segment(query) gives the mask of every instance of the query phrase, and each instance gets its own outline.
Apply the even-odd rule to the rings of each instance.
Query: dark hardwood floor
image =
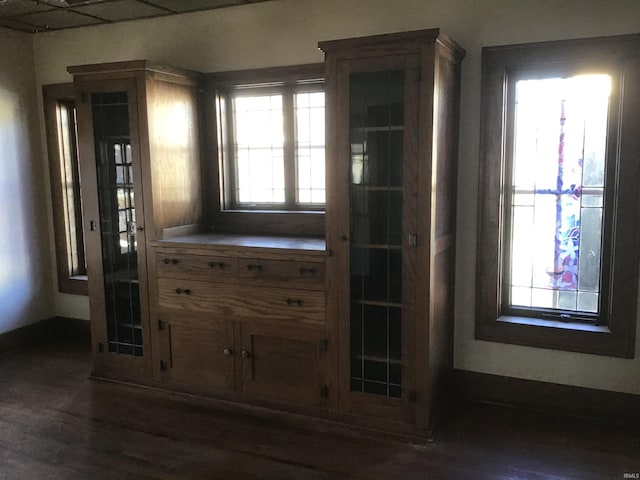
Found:
[[[0,353],[0,480],[74,479],[336,479],[463,479],[617,479],[640,472],[640,436],[637,426],[613,426],[572,418],[563,418],[487,405],[469,404],[461,406],[442,427],[435,444],[413,445],[384,437],[340,436],[326,432],[314,431],[294,421],[267,419],[213,405],[210,401],[124,385],[89,380],[90,352],[85,344],[56,341],[49,344]]]

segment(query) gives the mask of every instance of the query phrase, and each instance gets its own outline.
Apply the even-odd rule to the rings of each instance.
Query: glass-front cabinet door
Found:
[[[87,254],[94,350],[96,357],[96,368],[117,369],[119,363],[130,364],[130,375],[144,373],[144,357],[148,353],[144,318],[146,295],[145,285],[146,271],[144,259],[144,232],[141,173],[138,143],[135,85],[132,81],[115,81],[106,83],[93,83],[82,89],[79,112],[80,140],[81,169],[86,208],[85,215],[87,245]],[[116,354],[104,356],[104,364],[100,360],[101,354]]]
[[[348,305],[348,318],[343,318],[343,336],[348,336],[348,365],[342,365],[340,370],[349,380],[343,379],[341,401],[348,404],[351,411],[411,422],[414,381],[412,367],[414,343],[414,286],[416,220],[415,216],[417,91],[415,64],[417,60],[410,56],[398,56],[379,62],[351,61],[344,66],[344,79],[348,89],[348,213],[348,243],[349,273],[348,298],[344,298],[344,306]]]

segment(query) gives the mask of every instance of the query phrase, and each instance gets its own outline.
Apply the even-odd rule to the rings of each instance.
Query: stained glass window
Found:
[[[512,155],[510,170],[511,184],[506,186],[509,255],[505,274],[507,303],[510,308],[546,309],[562,312],[569,318],[573,312],[596,315],[599,311],[600,273],[602,245],[608,114],[611,79],[608,75],[580,75],[566,78],[523,79],[516,82]]]

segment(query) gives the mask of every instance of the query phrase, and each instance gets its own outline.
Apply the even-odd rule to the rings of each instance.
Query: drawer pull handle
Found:
[[[176,288],[175,291],[178,294],[182,294],[189,295],[191,294],[191,290],[190,289],[186,289]]]
[[[208,264],[210,268],[218,268],[222,270],[223,269],[226,267],[226,264],[222,262],[209,262]]]
[[[246,266],[248,270],[251,271],[261,272],[263,269],[262,265],[258,265],[250,264]]]
[[[179,261],[178,259],[173,259],[166,258],[162,260],[165,265],[171,264],[176,265],[180,262]]]
[[[307,274],[312,276],[315,275],[316,271],[316,269],[314,268],[309,268],[301,267],[299,271],[300,275],[305,275]]]
[[[223,353],[225,356],[229,356],[233,353],[231,349],[227,348],[226,347],[223,351]]]
[[[243,350],[242,349],[241,354],[243,358],[247,358],[251,357],[251,353],[249,351]]]
[[[287,306],[302,306],[303,302],[301,299],[289,299],[291,298],[286,299]]]

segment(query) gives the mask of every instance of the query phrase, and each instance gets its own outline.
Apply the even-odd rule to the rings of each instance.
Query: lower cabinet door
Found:
[[[233,322],[228,320],[212,318],[205,315],[190,315],[183,312],[172,312],[161,316],[160,324],[161,336],[164,340],[161,357],[162,381],[193,386],[206,389],[234,390],[234,365],[233,336]]]
[[[323,333],[318,329],[310,329],[280,325],[276,326],[243,322],[239,324],[241,350],[239,360],[242,364],[241,381],[241,389],[243,393],[256,396],[299,405],[324,405],[328,396],[326,356],[326,343],[323,339]]]

